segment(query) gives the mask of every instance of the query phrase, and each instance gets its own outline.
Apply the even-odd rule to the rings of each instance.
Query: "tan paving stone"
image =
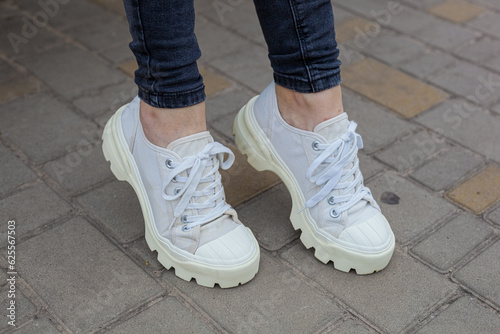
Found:
[[[457,0],[452,0],[445,3],[432,7],[428,10],[430,13],[455,23],[462,23],[471,20],[484,11],[482,7],[463,1]]]
[[[358,35],[365,32],[369,26],[369,22],[365,19],[358,17],[354,17],[356,18],[349,19],[340,23],[335,26],[336,40],[339,43],[341,43],[352,40]]]
[[[128,61],[119,65],[119,68],[129,76],[133,78],[134,78],[134,73],[135,71],[138,67],[137,63],[135,59]]]
[[[226,198],[228,203],[233,206],[236,206],[279,183],[280,179],[272,172],[259,172],[248,164],[246,156],[243,156],[235,146],[227,145],[235,155],[235,161],[232,167],[228,171],[221,170],[222,180],[224,186]]]
[[[32,77],[27,77],[25,78],[21,78],[0,84],[0,104],[6,103],[15,99],[29,94],[35,92],[40,91],[41,87],[41,83]]]
[[[445,99],[448,95],[442,91],[432,86],[428,85],[401,72],[391,68],[372,59],[367,58],[349,67],[343,71],[343,82],[345,86],[385,106],[406,118],[411,118],[435,105]]]
[[[231,83],[227,79],[210,69],[200,65],[199,67],[199,71],[203,78],[205,86],[205,92],[207,97],[212,96],[226,89],[227,88],[231,87]]]
[[[495,203],[500,200],[500,168],[493,165],[489,165],[473,177],[451,190],[447,195],[450,199],[459,205],[465,207],[478,214]]]

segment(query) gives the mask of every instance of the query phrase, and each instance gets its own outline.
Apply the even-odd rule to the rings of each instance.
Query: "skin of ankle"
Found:
[[[331,118],[338,116],[344,112],[341,89],[340,85],[331,88],[317,93],[299,93],[275,84],[278,108],[283,119],[290,125],[303,130],[312,131],[315,126]]]
[[[140,120],[147,139],[154,144],[161,147],[167,147],[169,143],[177,139],[208,130],[207,129],[205,111],[205,102],[200,103],[189,107],[168,109],[156,108],[149,105],[141,100],[140,103]]]

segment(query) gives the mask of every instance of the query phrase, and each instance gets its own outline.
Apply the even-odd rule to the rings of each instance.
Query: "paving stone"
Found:
[[[209,97],[223,91],[228,88],[233,84],[229,81],[223,76],[213,70],[202,65],[199,66],[199,71],[203,78],[203,81],[205,85],[205,93],[207,97]]]
[[[342,65],[342,69],[346,69],[349,66],[351,66],[356,63],[366,58],[362,53],[356,50],[353,46],[348,43],[339,43],[338,48],[340,53],[338,59],[341,61]]]
[[[495,13],[490,11],[486,11],[468,23],[470,26],[480,30],[483,32],[497,37],[500,36],[500,14]]]
[[[345,20],[339,24],[336,24],[335,29],[336,36],[335,37],[337,43],[343,43],[349,41],[355,40],[357,38],[361,38],[358,36],[366,35],[367,27],[369,27],[372,23],[360,17],[352,17],[351,19]]]
[[[107,49],[100,52],[100,55],[107,59],[115,64],[118,64],[130,61],[135,59],[134,55],[130,49],[129,45],[125,43],[121,43],[111,47]]]
[[[3,83],[0,84],[0,105],[11,101],[23,96],[31,94],[43,90],[42,84],[36,79],[33,77],[29,76],[22,78],[17,78],[9,82]]]
[[[0,3],[0,17],[2,18],[12,16],[16,14],[17,12],[15,8],[16,7],[12,7],[12,4],[7,2],[5,2]]]
[[[226,201],[234,207],[246,201],[260,193],[268,189],[281,182],[277,175],[268,171],[260,172],[256,170],[248,164],[247,157],[241,154],[237,147],[230,145],[226,145],[235,154],[235,160],[233,165],[228,171],[220,170],[222,177],[222,183],[225,191]]]
[[[165,268],[158,262],[157,257],[157,252],[152,252],[149,248],[144,238],[141,238],[125,246],[135,257],[141,261],[141,266],[145,269],[154,274],[163,270]]]
[[[228,89],[214,96],[208,96],[206,103],[206,111],[207,121],[210,125],[214,121],[224,116],[231,120],[231,124],[235,118],[229,115],[238,111],[255,95],[247,91],[239,88],[231,88],[233,89]],[[232,132],[230,135],[232,136]]]
[[[301,234],[294,230],[289,219],[292,207],[289,192],[283,184],[280,184],[252,199],[252,200],[237,208],[239,218],[245,225],[251,229],[259,242],[259,245],[269,251],[275,251],[297,238]]]
[[[382,212],[390,223],[398,243],[405,245],[409,243],[427,229],[432,227],[437,222],[454,211],[454,207],[442,199],[431,194],[399,176],[393,172],[386,172],[374,180],[367,183],[381,208]],[[400,198],[399,204],[393,205],[383,203],[380,199],[381,195],[386,192],[391,192],[396,194]]]
[[[407,118],[413,117],[435,105],[445,99],[448,96],[440,90],[415,79],[407,75],[371,59],[366,59],[349,67],[343,71],[343,82],[345,86],[387,107],[401,115]],[[382,76],[385,79],[381,81]]]
[[[22,99],[18,99],[8,104],[0,106],[0,130],[3,136],[15,143],[34,163],[38,164],[62,155],[68,151],[87,145],[91,141],[98,139],[97,127],[92,123],[71,112],[67,107],[51,97],[44,94],[36,94]]]
[[[64,32],[91,49],[97,51],[102,51],[109,48],[112,46],[121,44],[128,45],[132,40],[127,22],[124,20],[115,18],[111,13],[107,15],[93,18],[78,25],[76,25],[64,31]]]
[[[125,182],[114,181],[78,197],[78,201],[88,210],[99,219],[99,220],[113,235],[120,243],[126,243],[144,235],[144,222],[142,212],[136,195],[132,187]]]
[[[2,60],[0,60],[0,73],[1,71],[2,75],[0,78],[0,85],[7,84],[14,80],[22,78],[23,75],[12,67],[11,65],[6,62]]]
[[[194,312],[186,307],[173,297],[169,297],[157,303],[145,310],[115,327],[109,333],[121,334],[152,333],[216,333],[210,327],[197,317]],[[159,321],[159,319],[164,319],[168,321]]]
[[[500,305],[500,286],[498,282],[500,278],[500,266],[496,265],[500,256],[500,242],[498,241],[476,257],[464,267],[457,272],[454,277],[463,284],[482,296],[488,299],[497,305]]]
[[[0,324],[0,330],[6,330],[12,327],[8,324],[9,318],[6,317],[9,313],[8,308],[12,299],[15,303],[15,324],[17,325],[23,322],[29,317],[33,316],[36,312],[36,308],[25,296],[18,288],[16,288],[15,299],[8,298],[9,286],[5,286],[0,292],[0,300],[2,307],[1,315],[3,320]]]
[[[492,221],[496,224],[500,226],[500,207],[493,211],[488,215],[488,219]]]
[[[413,0],[402,0],[403,3],[408,4],[414,7],[419,8],[427,8],[435,6],[439,4],[445,3],[448,0],[417,0],[419,1]]]
[[[54,324],[46,317],[41,317],[43,318],[38,317],[37,319],[22,327],[21,327],[14,331],[17,334],[41,334],[39,333],[48,334],[58,334],[60,333],[56,328]]]
[[[119,65],[119,68],[126,74],[130,77],[133,78],[135,77],[135,72],[138,68],[138,65],[136,59],[133,59]]]
[[[261,255],[259,273],[252,281],[235,289],[229,289],[222,292],[218,289],[209,289],[197,285],[193,282],[187,282],[175,277],[172,271],[165,271],[161,279],[169,281],[179,289],[188,293],[192,300],[219,322],[228,332],[245,333],[312,333],[325,326],[327,322],[340,316],[342,311],[336,303],[301,281],[285,267],[266,252],[262,250]]]
[[[494,165],[489,165],[470,179],[459,185],[448,192],[447,195],[451,200],[477,214],[481,213],[483,211],[500,200],[500,168]]]
[[[86,147],[46,164],[42,170],[49,175],[70,193],[75,194],[93,185],[108,179],[113,178],[112,174],[102,152],[101,144],[100,143]]]
[[[493,232],[489,225],[469,214],[462,214],[454,218],[443,227],[415,246],[412,250],[414,253],[443,272],[447,270],[490,236]]]
[[[383,171],[384,167],[383,165],[374,159],[364,154],[360,153],[358,153],[358,154],[360,169],[365,180],[370,178],[380,172]]]
[[[376,155],[377,158],[387,164],[399,171],[403,171],[420,165],[423,161],[446,146],[444,139],[439,137],[424,130],[410,136],[401,141],[396,142],[386,148]]]
[[[342,90],[344,108],[348,114],[351,120],[355,121],[359,124],[356,131],[363,136],[364,147],[363,151],[369,154],[380,148],[385,146],[397,138],[409,133],[414,129],[413,125],[398,118],[385,109],[349,90],[344,87]]]
[[[381,16],[380,20],[384,20],[383,23],[388,26],[407,35],[412,36],[419,38],[418,32],[428,26],[436,26],[442,23],[447,23],[446,21],[440,20],[434,16],[429,14],[403,5],[399,7],[399,8],[394,15],[390,16],[390,19],[384,18],[384,16]],[[386,10],[387,6],[384,10]]]
[[[342,320],[333,324],[325,329],[322,333],[348,334],[373,334],[377,332],[369,328],[363,323],[360,320],[349,318],[348,319]]]
[[[482,157],[470,151],[455,146],[433,158],[410,174],[410,176],[434,190],[438,191],[449,188],[451,186],[458,180],[469,174],[473,170],[479,167],[483,162]]]
[[[500,72],[500,57],[493,57],[486,61],[485,60],[484,66],[498,72]]]
[[[500,141],[500,124],[498,116],[487,113],[474,106],[459,100],[451,99],[434,108],[430,111],[416,118],[416,121],[451,139],[456,141],[467,147],[492,159],[500,162],[500,146],[496,144]]]
[[[234,142],[233,130],[233,126],[234,120],[237,114],[237,111],[235,111],[229,114],[225,115],[224,115],[210,122],[211,127],[215,130],[222,134],[229,140],[232,142]]]
[[[341,23],[354,17],[354,16],[351,12],[347,11],[340,7],[339,7],[332,3],[334,15],[335,23],[336,27],[339,23]]]
[[[16,15],[3,18],[0,22],[0,45],[0,49],[9,57],[38,57],[39,53],[47,49],[54,47],[63,43],[63,40],[45,28],[36,26],[33,22],[33,17],[29,17],[16,14]]]
[[[370,275],[357,275],[353,273],[344,273],[334,269],[332,265],[325,265],[315,259],[311,250],[307,250],[298,243],[280,256],[332,293],[357,312],[386,332],[391,333],[399,333],[416,319],[453,292],[456,288],[446,279],[419,262],[407,255],[403,255],[396,251],[388,266],[383,271]]]
[[[151,278],[90,224],[82,218],[75,218],[29,240],[18,247],[21,274],[35,291],[44,299],[71,331],[79,333],[96,330],[104,324],[125,311],[140,304],[146,299],[162,292],[163,288]]]
[[[484,7],[493,9],[500,10],[500,4],[498,1],[494,0],[471,0],[471,1],[480,5]]]
[[[22,236],[35,229],[44,227],[48,223],[73,211],[70,206],[43,183],[39,183],[31,187],[25,189],[0,201],[0,211],[2,214],[2,221],[16,220],[16,235]],[[0,244],[5,245],[7,241],[7,226],[4,222],[0,228],[1,241]]]
[[[66,98],[72,98],[80,95],[87,90],[94,90],[115,83],[122,81],[126,78],[120,71],[110,68],[100,59],[95,56],[91,53],[71,46],[65,46],[52,49],[40,54],[36,57],[25,59],[21,62],[27,67],[39,78],[60,94]]]
[[[418,78],[422,79],[433,73],[446,67],[455,61],[456,59],[449,55],[450,54],[440,52],[435,50],[420,57],[410,61],[400,67],[403,69],[403,70],[410,73]]]
[[[373,19],[376,15],[378,13],[384,10],[387,10],[388,5],[386,0],[352,0],[348,2],[340,0],[332,0],[333,6],[338,5],[340,7],[347,8],[352,11],[368,18]]]
[[[423,43],[418,42],[413,39],[406,36],[394,33],[388,30],[383,29],[381,33],[374,37],[367,46],[363,48],[363,52],[392,66],[395,65],[400,64],[410,59],[414,59],[426,51],[426,47]]]
[[[126,80],[125,82],[118,84],[114,84],[105,88],[92,92],[85,96],[79,98],[73,101],[73,104],[83,112],[91,117],[99,116],[109,111],[114,112],[123,105],[130,102],[137,94],[137,85],[131,80]]]
[[[7,148],[0,144],[0,166],[2,166],[2,174],[9,177],[2,177],[2,181],[0,184],[0,197],[11,191],[24,184],[32,181],[36,179],[36,175],[20,161],[18,159],[15,155],[10,152]]]
[[[484,8],[475,5],[468,2],[457,0],[452,0],[428,9],[429,12],[435,15],[455,23],[462,23],[468,21],[472,19],[484,11]]]
[[[0,287],[2,287],[6,285],[7,283],[6,279],[8,278],[8,277],[6,273],[3,269],[0,269]]]
[[[456,50],[455,54],[462,57],[474,62],[481,63],[490,59],[495,58],[500,56],[500,41],[494,40],[488,37],[485,37],[476,43],[467,45],[463,47]]]
[[[475,298],[464,296],[454,302],[441,313],[434,318],[431,322],[418,331],[419,334],[432,333],[476,333],[493,334],[497,333],[500,326],[500,318],[493,310],[478,303]]]
[[[120,16],[125,17],[126,15],[124,6],[122,0],[89,0],[96,3]]]

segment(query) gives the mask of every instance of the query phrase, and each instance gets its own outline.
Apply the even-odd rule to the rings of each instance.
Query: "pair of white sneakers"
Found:
[[[229,149],[214,141],[208,131],[175,140],[165,148],[154,145],[145,137],[139,118],[139,97],[119,109],[107,123],[103,135],[103,153],[117,179],[129,182],[138,196],[144,217],[146,241],[152,251],[157,250],[159,262],[167,269],[174,267],[176,276],[189,281],[194,277],[198,284],[212,288],[216,283],[223,288],[233,287],[250,281],[258,272],[260,252],[258,243],[250,230],[239,221],[236,211],[226,203],[219,168],[228,169],[234,161],[234,155]],[[361,137],[355,131],[357,123],[349,122],[345,113],[321,123],[311,132],[295,128],[283,121],[278,109],[273,82],[261,94],[248,102],[237,115],[233,129],[238,149],[248,156],[248,162],[258,170],[271,170],[279,176],[289,190],[293,203],[290,219],[295,229],[301,229],[301,240],[307,248],[314,247],[316,257],[324,263],[333,262],[336,269],[347,272],[353,269],[359,274],[368,274],[381,270],[388,264],[394,249],[395,239],[390,227],[368,188],[364,186],[357,156],[358,149],[363,147]]]

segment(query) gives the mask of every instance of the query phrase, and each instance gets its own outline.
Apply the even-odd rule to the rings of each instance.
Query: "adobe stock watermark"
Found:
[[[67,5],[71,0],[39,0],[38,4],[41,9],[34,13],[30,18],[23,16],[21,20],[23,24],[19,32],[8,32],[7,37],[16,55],[20,51],[20,47],[29,43],[29,41],[36,37],[39,33],[39,29],[44,27],[49,23],[50,19],[56,16],[60,10],[60,5]]]

